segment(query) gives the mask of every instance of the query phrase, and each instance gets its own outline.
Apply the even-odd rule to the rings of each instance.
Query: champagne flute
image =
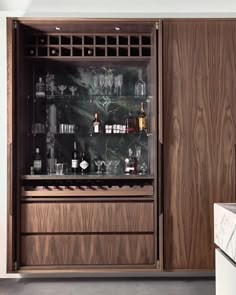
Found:
[[[99,75],[99,80],[100,94],[103,94],[103,89],[105,81],[105,76],[102,74]]]
[[[112,73],[109,73],[107,78],[108,78],[109,93],[111,96],[112,92],[112,88],[114,80],[114,77]]]

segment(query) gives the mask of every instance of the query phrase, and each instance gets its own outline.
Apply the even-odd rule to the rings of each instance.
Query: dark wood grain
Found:
[[[236,71],[236,21],[178,20],[171,21],[164,21],[163,39],[164,69],[164,174],[164,265],[166,269],[210,269],[214,267],[213,216],[213,202],[232,202],[236,200],[235,193],[235,131]]]
[[[154,230],[153,202],[91,202],[73,203],[38,203],[21,204],[21,233],[49,233],[60,232],[64,233],[69,232],[153,232]]]
[[[85,265],[108,265],[117,264],[121,265],[150,264],[154,264],[154,236],[150,234],[151,235],[43,235],[23,236],[21,240],[22,244],[21,256],[22,266],[53,265],[74,265],[78,264]]]

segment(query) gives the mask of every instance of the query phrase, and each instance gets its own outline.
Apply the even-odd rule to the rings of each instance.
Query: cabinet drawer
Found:
[[[69,203],[23,203],[21,206],[21,233],[53,233],[59,232],[63,233],[96,232],[154,232],[153,202],[73,202]]]
[[[36,235],[22,236],[21,258],[22,266],[53,265],[129,265],[150,264],[154,264],[154,236],[150,234],[143,235],[133,234],[129,235],[125,234],[113,235],[106,234],[94,235],[84,234],[86,235]]]

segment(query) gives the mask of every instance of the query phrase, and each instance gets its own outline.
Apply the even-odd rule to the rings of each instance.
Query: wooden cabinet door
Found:
[[[164,156],[164,269],[214,269],[213,212],[213,202],[235,202],[235,132],[236,72],[236,21],[228,20],[168,20],[163,23],[163,72]]]

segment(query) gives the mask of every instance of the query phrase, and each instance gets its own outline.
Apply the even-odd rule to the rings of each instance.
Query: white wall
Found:
[[[7,85],[6,68],[6,16],[60,16],[97,17],[178,17],[186,16],[191,17],[236,17],[236,0],[196,0],[192,1],[186,0],[138,0],[134,1],[120,0],[113,1],[109,0],[67,0],[62,3],[58,0],[0,0],[0,161],[1,165],[0,172],[0,278],[9,277],[18,277],[18,275],[6,275],[6,238],[7,216],[6,212],[7,204],[7,149],[7,100],[6,89]]]

